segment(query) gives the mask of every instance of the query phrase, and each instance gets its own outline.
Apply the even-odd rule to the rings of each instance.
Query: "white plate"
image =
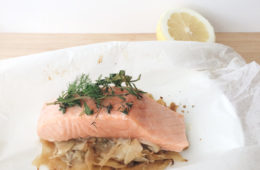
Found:
[[[235,148],[243,147],[244,143],[244,136],[240,121],[233,106],[221,88],[217,86],[216,80],[212,80],[209,70],[225,67],[232,59],[237,58],[241,65],[244,64],[238,55],[227,47],[217,44],[195,43],[189,42],[185,43],[171,42],[162,43],[154,42],[124,43],[105,43],[62,50],[2,61],[0,63],[0,165],[0,169],[27,169],[25,170],[36,169],[31,164],[32,160],[40,153],[40,144],[36,132],[36,127],[41,107],[44,102],[55,98],[65,89],[69,81],[73,80],[76,76],[84,72],[90,74],[91,78],[96,78],[100,74],[107,75],[108,73],[115,72],[121,69],[125,69],[128,74],[136,76],[141,73],[142,78],[138,85],[144,90],[151,93],[156,97],[163,96],[168,103],[172,101],[181,105],[186,105],[186,108],[179,107],[179,111],[184,110],[185,119],[187,127],[187,134],[189,139],[190,145],[189,149],[183,152],[183,156],[189,160],[187,163],[176,163],[175,167],[180,167],[194,164],[202,161],[206,158],[212,155],[220,154]],[[100,57],[104,59],[99,65],[97,62]]]

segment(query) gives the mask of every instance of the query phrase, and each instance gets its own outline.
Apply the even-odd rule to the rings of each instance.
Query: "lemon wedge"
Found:
[[[172,9],[167,11],[163,14],[161,15],[160,20],[158,23],[157,28],[156,34],[158,40],[172,40],[193,41],[210,42],[214,42],[215,40],[215,35],[214,30],[210,23],[203,16],[196,12],[190,9],[182,8],[178,9]]]

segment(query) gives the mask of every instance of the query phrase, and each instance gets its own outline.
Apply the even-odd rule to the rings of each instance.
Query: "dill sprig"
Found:
[[[141,76],[140,74],[137,79],[133,80],[132,76],[126,75],[124,70],[120,70],[119,73],[115,73],[111,74],[107,77],[102,78],[100,75],[98,79],[94,83],[90,80],[89,75],[83,74],[68,86],[68,89],[61,94],[54,103],[49,104],[58,104],[62,113],[66,113],[67,108],[72,107],[77,105],[81,106],[84,105],[84,113],[91,116],[94,112],[87,104],[85,100],[88,99],[92,99],[95,103],[98,109],[106,107],[108,113],[110,113],[113,107],[110,103],[108,106],[103,106],[102,102],[105,98],[112,97],[119,97],[122,101],[122,106],[120,111],[126,114],[129,112],[133,104],[132,102],[125,102],[125,96],[132,95],[141,100],[143,91],[139,90],[135,85],[134,82],[140,80]],[[127,91],[124,93],[116,94],[112,86],[120,88],[123,91]]]

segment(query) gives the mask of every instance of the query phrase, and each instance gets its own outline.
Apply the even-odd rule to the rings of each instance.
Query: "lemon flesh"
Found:
[[[160,40],[172,40],[191,41],[212,42],[216,41],[215,40],[215,35],[213,27],[210,24],[206,19],[196,12],[192,10],[188,9],[180,9],[176,10],[170,10],[163,14],[157,26],[157,39]]]
[[[177,14],[172,14],[169,20],[168,21],[168,31],[171,36],[176,40],[181,40],[200,41],[206,41],[209,39],[209,35],[207,30],[204,24],[197,19],[197,18],[186,13],[175,13]]]

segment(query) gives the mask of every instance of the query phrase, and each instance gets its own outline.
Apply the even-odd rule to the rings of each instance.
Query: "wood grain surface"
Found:
[[[112,41],[139,41],[154,40],[156,39],[155,34],[97,34],[41,34],[19,33],[0,33],[0,59],[3,59],[20,56],[48,51],[53,50],[76,46],[89,44],[94,43]],[[216,33],[217,42],[227,45],[233,48],[245,58],[247,62],[255,61],[260,63],[260,32],[256,33]]]

